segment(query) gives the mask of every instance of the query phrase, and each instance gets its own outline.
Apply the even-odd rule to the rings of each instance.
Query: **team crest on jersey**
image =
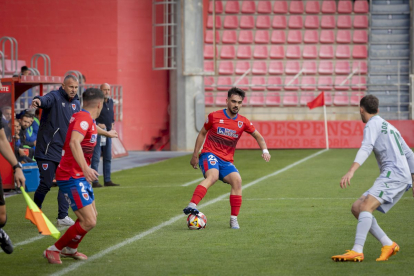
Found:
[[[243,122],[242,121],[238,121],[238,126],[240,129],[243,125]]]
[[[48,165],[50,164],[42,164],[42,166],[43,170],[47,170],[48,169]]]
[[[76,104],[71,104],[73,110],[76,110]]]
[[[228,129],[223,127],[218,127],[217,130],[217,134],[221,134],[222,135],[231,137],[236,138],[238,138],[239,137],[235,130]]]
[[[92,134],[91,136],[90,143],[95,143],[97,139],[97,134]]]
[[[89,194],[87,193],[82,193],[82,195],[85,200],[89,200]]]

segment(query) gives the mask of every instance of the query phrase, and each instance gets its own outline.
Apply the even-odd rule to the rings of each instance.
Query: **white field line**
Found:
[[[243,201],[269,201],[286,200],[355,200],[359,199],[356,197],[352,197],[354,198],[249,198],[243,198]],[[404,198],[399,199],[401,200],[412,200],[412,198],[411,197],[408,197]]]
[[[203,178],[200,178],[186,183],[182,185],[180,185],[184,187],[189,186],[198,182],[202,182],[200,181],[204,180],[204,176]]]
[[[112,246],[90,257],[89,256],[87,261],[77,262],[55,273],[51,274],[53,276],[59,276],[64,275],[70,272],[75,270],[81,266],[95,260],[100,258],[111,252],[119,249],[125,246],[143,238],[163,228],[172,224],[186,216],[183,214],[171,218],[171,219],[147,230],[135,236],[125,240],[122,242]],[[315,153],[292,164],[287,166],[284,168],[262,177],[245,185],[243,189],[250,187],[266,179],[279,174],[288,170],[302,163],[327,151],[326,149]],[[230,193],[226,193],[197,207],[201,208],[200,209],[213,204],[229,196]]]

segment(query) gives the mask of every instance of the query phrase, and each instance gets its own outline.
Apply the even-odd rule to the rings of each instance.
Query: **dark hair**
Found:
[[[229,98],[233,95],[239,95],[242,99],[243,101],[245,97],[245,92],[241,89],[237,87],[232,87],[228,92],[228,98]]]
[[[25,117],[30,118],[30,119],[35,117],[33,116],[34,115],[28,112],[23,112],[25,113],[21,114],[20,119],[23,119]]]
[[[24,72],[29,70],[30,69],[26,66],[22,66],[21,69],[21,74],[25,73]]]
[[[379,101],[377,97],[373,95],[365,95],[360,101],[360,106],[364,108],[366,112],[367,112],[370,114],[374,114],[378,113]]]
[[[89,88],[85,90],[82,96],[83,102],[85,104],[97,100],[102,100],[104,99],[104,95],[102,91],[100,89],[94,88]]]

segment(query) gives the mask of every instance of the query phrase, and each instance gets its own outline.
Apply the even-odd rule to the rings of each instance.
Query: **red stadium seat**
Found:
[[[347,94],[347,92],[343,92],[337,91],[334,94],[334,100],[333,102],[335,106],[347,106],[349,103],[349,98]]]
[[[308,29],[318,29],[319,27],[319,17],[317,16],[311,15],[307,15],[305,21],[305,28]]]
[[[253,29],[254,27],[254,17],[249,15],[245,15],[247,16],[241,16],[240,23],[240,28],[243,29]]]
[[[213,31],[211,30],[206,30],[205,44],[206,43],[211,43],[212,45],[213,41]],[[216,31],[216,38],[215,36],[216,43],[220,43],[220,36],[219,31]]]
[[[366,90],[366,80],[365,76],[353,76],[352,79],[352,90]]]
[[[214,62],[212,61],[205,60],[204,63],[204,71],[207,72],[214,72]]]
[[[270,54],[270,58],[273,59],[284,59],[285,55],[284,48],[284,46],[274,45],[271,46]]]
[[[265,75],[267,71],[267,65],[265,61],[255,61],[253,62],[253,66],[252,73],[255,75]]]
[[[348,1],[343,0],[339,1],[338,2],[338,13],[341,14],[351,14],[352,12],[352,1]]]
[[[334,29],[335,27],[335,17],[331,15],[323,15],[321,21],[321,28],[324,29]]]
[[[335,67],[335,73],[341,75],[341,74],[346,75],[350,74],[351,72],[351,67],[349,61],[337,61]]]
[[[214,57],[213,45],[207,44],[204,47],[204,58],[207,59],[213,59]],[[216,47],[216,57],[217,55],[217,45]]]
[[[232,86],[232,81],[231,77],[227,77],[219,76],[217,82],[217,90],[221,91],[225,91],[229,90]],[[217,100],[217,97],[216,98]]]
[[[261,1],[259,2],[258,3],[257,12],[260,14],[270,14],[272,11],[271,1]]]
[[[267,84],[267,89],[270,90],[281,90],[282,88],[281,83],[282,85],[282,81],[280,77],[276,76],[270,76],[272,77],[268,77]]]
[[[335,14],[336,12],[336,2],[334,1],[328,0],[330,1],[323,1],[321,10],[323,14]]]
[[[304,36],[304,43],[310,44],[314,44],[318,43],[319,39],[318,38],[318,31],[316,30],[306,30]]]
[[[298,104],[298,96],[297,92],[285,92],[283,96],[283,105],[286,106],[297,106]]]
[[[316,74],[317,70],[317,66],[315,61],[304,61],[302,66],[303,74],[308,75],[312,75]]]
[[[366,30],[355,30],[353,34],[353,43],[367,44],[368,42],[368,35]]]
[[[304,90],[308,90],[312,91],[316,89],[316,82],[315,77],[307,76],[303,76],[301,82],[301,89]]]
[[[283,74],[283,62],[279,61],[271,61],[269,65],[269,74],[275,75],[279,75]]]
[[[250,69],[250,62],[248,61],[237,61],[236,66],[236,74],[241,75],[245,73],[246,71]]]
[[[272,26],[272,28],[277,29],[286,29],[287,25],[286,16],[277,16],[277,15],[273,17]]]
[[[331,92],[327,92],[329,91],[325,92],[324,91],[325,105],[327,106],[331,106],[333,103]]]
[[[288,45],[287,48],[286,54],[286,58],[291,59],[300,59],[301,57],[301,51],[300,46],[296,45]]]
[[[237,58],[242,59],[250,59],[251,57],[251,49],[250,45],[239,45],[237,52]]]
[[[334,55],[333,45],[321,45],[320,48],[319,53],[319,57],[323,59],[333,59]]]
[[[351,97],[350,101],[352,106],[359,106],[360,104],[360,100],[365,96],[363,91],[360,91],[356,92],[351,92]]]
[[[245,91],[248,91],[249,89],[249,81],[247,77],[245,77],[239,76],[241,77],[237,77],[235,81],[235,86],[240,88]],[[247,102],[246,99],[242,102]]]
[[[319,74],[325,75],[329,75],[333,74],[333,65],[331,61],[320,61],[318,70]]]
[[[223,6],[222,1],[215,1],[215,6],[216,14],[221,14],[223,11]],[[213,3],[214,2],[210,1],[209,6],[209,13],[213,13]]]
[[[266,96],[266,100],[265,102],[266,106],[280,106],[281,103],[280,98],[280,92],[268,92]]]
[[[339,59],[349,59],[351,57],[351,53],[350,46],[348,45],[337,45],[336,54],[336,58]]]
[[[224,45],[221,47],[220,58],[223,59],[234,59],[235,57],[235,49],[233,45]]]
[[[250,30],[241,30],[239,33],[239,35],[238,42],[242,44],[252,44],[253,42],[253,32]]]
[[[354,13],[364,13],[364,14],[369,12],[369,5],[367,1],[357,0],[359,1],[355,1],[354,6]]]
[[[233,75],[234,72],[233,63],[232,61],[221,61],[219,64],[219,71],[218,71],[220,75]]]
[[[230,14],[235,14],[239,13],[240,8],[239,6],[239,2],[237,1],[227,1],[226,4],[225,9],[225,13]]]
[[[347,76],[336,76],[335,81],[335,90],[342,90],[344,91],[349,90],[349,85],[350,83],[348,79],[347,81]]]
[[[299,78],[294,79],[294,76],[287,76],[285,77],[284,88],[286,90],[292,90],[294,91],[299,90]]]
[[[305,12],[308,14],[319,14],[320,10],[320,8],[319,1],[307,1],[306,6]]]
[[[359,29],[367,29],[369,25],[368,21],[368,17],[365,15],[355,15],[354,18],[353,27]]]
[[[255,34],[255,38],[254,42],[258,44],[268,44],[269,42],[269,31],[265,30],[257,30]]]
[[[303,58],[306,59],[316,59],[317,57],[317,47],[314,45],[305,45],[303,49]]]
[[[354,61],[353,64],[353,72],[356,72],[356,74],[367,74],[368,69],[367,68],[367,63],[364,61]]]
[[[257,45],[256,47],[255,45],[253,57],[256,59],[267,59],[268,57],[268,50],[267,46],[261,46]]]
[[[253,1],[243,1],[242,4],[241,12],[244,14],[254,14],[256,9],[255,4],[255,2]]]
[[[288,36],[287,42],[290,44],[298,44],[302,43],[302,34],[300,30],[289,30],[288,35]]]
[[[208,17],[207,26],[208,29],[213,29],[213,16],[209,15]],[[220,15],[215,17],[216,22],[216,26],[214,26],[218,29],[220,29],[222,24]]]
[[[333,89],[332,83],[332,79],[331,76],[320,76],[318,80],[318,90],[325,91],[329,91]]]
[[[204,78],[204,82],[205,90],[208,91],[212,91],[215,89],[212,87],[214,84],[214,77],[210,76],[205,76]]]
[[[226,101],[227,97],[227,92],[219,92],[217,93],[216,94],[215,105],[220,106],[225,106],[227,105]],[[228,90],[231,88],[229,87],[225,89],[223,90]]]
[[[340,29],[350,29],[352,27],[351,20],[351,16],[349,15],[340,15],[339,17],[338,15],[337,27]]]
[[[255,92],[251,94],[250,101],[250,105],[253,106],[264,106],[265,104],[264,93],[262,92]]]
[[[320,43],[329,44],[333,44],[334,42],[334,31],[332,30],[322,30],[321,32],[320,39]]]
[[[352,56],[353,58],[362,59],[366,59],[367,57],[367,49],[366,45],[354,45],[353,52],[352,51]]]
[[[271,26],[271,21],[269,16],[265,15],[261,15],[257,16],[256,24],[256,28],[261,29],[269,29]]]
[[[236,16],[231,15],[227,15],[224,20],[224,21],[223,27],[226,29],[237,29],[238,27],[238,17]],[[229,0],[228,2],[230,2]]]
[[[304,8],[303,3],[302,1],[290,1],[289,12],[292,14],[302,14],[304,12]]]
[[[303,20],[301,15],[292,15],[289,17],[288,26],[291,29],[301,29],[303,26]]]
[[[285,69],[285,73],[289,75],[296,75],[300,70],[300,65],[299,61],[287,61],[286,64]]]
[[[351,31],[349,30],[338,30],[337,33],[336,42],[342,44],[350,44],[351,42]]]
[[[288,8],[287,1],[274,1],[274,7],[273,12],[276,14],[286,14],[288,10]]]
[[[236,35],[236,31],[232,30],[226,30],[223,32],[222,43],[225,44],[235,44],[237,42]],[[220,43],[218,42],[216,41],[216,43]]]
[[[213,106],[214,104],[214,97],[212,92],[205,92],[205,105],[208,106]]]
[[[265,78],[261,76],[256,76],[252,77],[252,90],[255,91],[264,91],[265,89],[266,81],[265,83]]]
[[[305,106],[310,102],[314,100],[315,97],[313,92],[302,92],[300,98],[300,105]]]
[[[271,43],[276,44],[284,44],[286,41],[285,35],[285,31],[283,30],[274,30],[272,33],[271,39]]]

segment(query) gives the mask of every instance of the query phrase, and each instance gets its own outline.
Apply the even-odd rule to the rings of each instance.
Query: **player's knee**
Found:
[[[358,205],[354,203],[351,208],[351,213],[357,218],[358,218],[360,210],[359,209],[359,205]]]
[[[89,231],[93,229],[96,225],[96,218],[92,218],[88,219],[84,221],[84,225],[83,226],[86,231]]]

